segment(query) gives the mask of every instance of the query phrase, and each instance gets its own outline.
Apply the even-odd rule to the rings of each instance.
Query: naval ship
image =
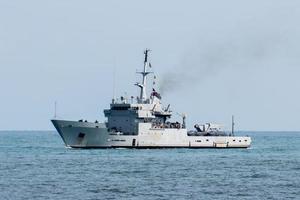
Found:
[[[72,121],[55,119],[51,120],[66,146],[74,148],[248,148],[251,144],[251,138],[247,136],[235,136],[232,126],[232,131],[228,133],[222,130],[220,125],[211,123],[207,123],[202,125],[195,124],[195,130],[188,131],[186,125],[186,116],[182,114],[182,122],[175,122],[171,120],[173,112],[170,109],[170,105],[166,106],[162,105],[162,97],[154,88],[149,96],[147,94],[147,77],[153,72],[150,72],[151,65],[148,60],[149,52],[148,48],[144,52],[144,60],[143,71],[136,72],[142,75],[142,82],[134,84],[140,89],[138,97],[129,99],[125,97],[117,98],[113,98],[109,109],[104,109],[104,114],[107,119],[104,123],[94,122],[89,122],[86,120]]]

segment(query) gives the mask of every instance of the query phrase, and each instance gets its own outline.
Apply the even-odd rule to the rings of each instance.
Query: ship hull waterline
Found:
[[[77,121],[58,120],[54,119],[52,122],[62,139],[66,147],[87,149],[94,148],[100,148],[104,149],[111,148],[124,148],[147,149],[170,148],[190,148],[194,149],[199,148],[249,148],[251,145],[251,138],[247,136],[187,136],[187,129],[152,129],[136,135],[124,135],[112,132],[109,132],[104,123],[81,122]]]

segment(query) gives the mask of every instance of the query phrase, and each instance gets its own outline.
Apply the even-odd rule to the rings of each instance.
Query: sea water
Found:
[[[300,133],[294,132],[270,132],[240,133],[252,136],[253,143],[250,149],[111,149],[70,149],[65,147],[59,135],[55,132],[37,131],[33,132],[27,131],[9,132],[1,131],[0,136],[0,200],[10,199],[14,200],[23,199],[135,199],[249,199],[300,199]]]

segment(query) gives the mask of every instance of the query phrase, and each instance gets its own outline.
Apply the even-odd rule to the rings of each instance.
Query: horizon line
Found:
[[[0,132],[16,132],[20,131],[27,132],[39,132],[37,131],[46,132],[58,132],[54,129],[50,130],[36,129],[28,130],[30,129],[23,129],[25,130],[20,129],[16,129],[16,130],[11,129],[5,130],[6,129],[1,130],[0,128]],[[300,130],[237,130],[234,132],[300,132]],[[224,131],[226,132],[230,132],[229,129],[228,131]]]

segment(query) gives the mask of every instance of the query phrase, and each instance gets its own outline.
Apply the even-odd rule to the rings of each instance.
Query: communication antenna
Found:
[[[56,120],[57,116],[57,101],[55,101],[54,104],[54,117]]]
[[[232,115],[232,126],[231,135],[234,136],[234,128],[235,124],[234,119],[234,115]]]
[[[112,102],[115,103],[116,95],[115,97],[116,83],[116,59],[114,59],[114,63],[113,74],[113,98]]]

